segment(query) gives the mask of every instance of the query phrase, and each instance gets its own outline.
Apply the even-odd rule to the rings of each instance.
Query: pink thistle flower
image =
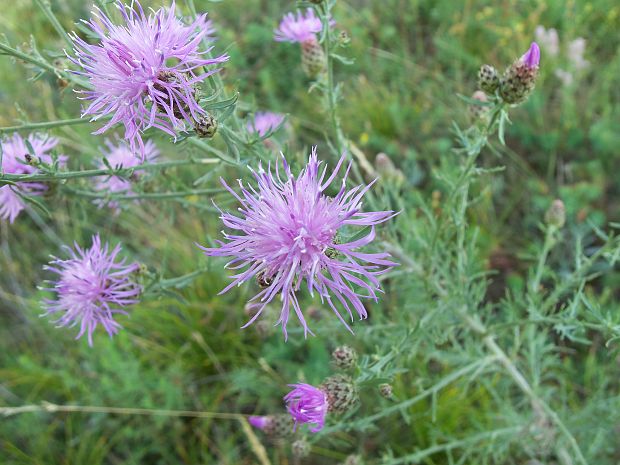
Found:
[[[318,432],[324,427],[326,415],[329,407],[327,394],[320,389],[308,384],[301,383],[288,385],[294,389],[283,398],[287,405],[287,409],[295,422],[295,428],[299,423],[303,424],[307,423],[314,426],[310,428],[310,432]]]
[[[108,115],[111,119],[93,134],[101,134],[119,122],[125,126],[125,136],[134,152],[136,142],[143,151],[142,132],[151,127],[155,127],[175,137],[177,130],[185,130],[186,122],[191,125],[207,114],[198,103],[197,86],[208,76],[220,70],[203,70],[203,67],[219,64],[229,59],[226,54],[215,58],[207,58],[212,46],[203,52],[199,51],[201,41],[210,39],[213,29],[205,14],[198,17],[188,26],[175,16],[175,2],[169,9],[161,8],[147,16],[138,1],[132,1],[131,6],[125,5],[119,0],[116,4],[124,19],[124,24],[116,25],[97,7],[93,13],[95,19],[84,21],[101,41],[95,45],[89,44],[73,33],[75,58],[68,57],[83,70],[74,72],[89,79],[93,89],[82,93],[90,103],[81,116],[90,116],[93,122]]]
[[[525,64],[528,69],[534,69],[538,68],[540,60],[540,48],[536,42],[532,42],[528,50],[520,59],[521,62]]]
[[[286,117],[281,114],[270,112],[257,112],[254,116],[253,120],[248,122],[246,127],[249,132],[254,133],[261,137],[274,130],[280,126]]]
[[[271,419],[267,416],[251,416],[248,418],[248,422],[254,427],[263,430],[269,425]]]
[[[278,28],[274,32],[274,41],[296,43],[302,43],[316,40],[316,34],[322,31],[322,26],[321,20],[317,18],[313,9],[307,8],[305,15],[302,11],[297,11],[296,15],[289,13],[284,16],[280,23]]]
[[[137,303],[142,289],[132,279],[131,274],[138,270],[139,264],[125,265],[125,259],[116,261],[121,248],[119,244],[111,251],[107,243],[102,245],[99,234],[92,237],[92,245],[90,249],[82,249],[75,243],[75,250],[65,247],[71,258],[63,260],[55,257],[44,269],[55,272],[58,276],[57,280],[52,282],[53,287],[43,289],[58,294],[54,300],[45,299],[43,303],[46,311],[44,315],[60,315],[54,322],[60,327],[80,325],[80,330],[76,338],[77,340],[86,333],[89,345],[93,345],[92,336],[97,326],[101,325],[112,338],[122,326],[113,319],[116,314],[128,315],[122,308]]]
[[[134,152],[130,148],[126,143],[119,141],[116,145],[107,139],[105,142],[108,150],[102,153],[114,169],[139,167],[144,162],[151,162],[156,160],[159,156],[160,152],[152,141],[147,141],[144,145],[144,154],[142,159]],[[144,171],[136,168],[131,176],[131,180],[117,176],[99,177],[95,182],[95,190],[100,192],[119,193],[130,195],[133,193],[132,188],[132,182],[138,179]],[[108,206],[118,212],[120,208],[118,201],[102,199],[98,199],[93,202],[100,207]],[[102,169],[108,168],[102,161],[98,167]]]
[[[249,301],[256,311],[244,328],[256,320],[275,297],[280,295],[282,302],[279,320],[286,340],[291,306],[304,329],[304,335],[310,332],[300,306],[297,295],[305,280],[310,295],[318,294],[322,302],[327,302],[347,329],[351,330],[336,307],[333,297],[345,308],[352,321],[354,310],[361,320],[368,316],[361,299],[378,300],[377,294],[381,291],[378,277],[397,264],[388,260],[389,253],[365,253],[356,250],[374,241],[375,235],[374,226],[396,215],[391,211],[362,213],[362,198],[374,183],[347,189],[345,183],[351,165],[347,168],[336,197],[327,196],[326,190],[335,179],[344,161],[344,155],[339,161],[333,173],[326,180],[326,168],[320,169],[315,146],[308,163],[298,176],[294,177],[286,160],[282,159],[284,170],[283,177],[276,163],[275,176],[270,164],[266,172],[260,164],[258,172],[252,171],[259,188],[245,188],[240,180],[241,195],[237,193],[222,180],[222,184],[241,204],[241,217],[222,211],[220,217],[226,227],[239,232],[224,235],[228,242],[218,241],[219,248],[201,247],[207,255],[233,258],[226,266],[240,272],[232,276],[233,280],[220,294],[253,278],[263,289]],[[341,229],[350,226],[370,227],[369,233],[362,238],[344,244],[338,234]],[[355,291],[353,285],[364,290]]]
[[[23,195],[40,196],[48,189],[45,184],[33,182],[23,182],[16,186],[9,185],[0,186],[0,218],[13,223],[16,218],[25,207],[25,203],[19,194]],[[36,174],[37,168],[27,163],[26,159],[30,154],[25,141],[17,132],[12,137],[0,142],[0,148],[2,152],[2,172],[9,174]],[[40,134],[30,134],[27,139],[32,148],[34,156],[44,163],[51,164],[53,160],[49,153],[58,143],[58,139]],[[59,155],[58,160],[62,165],[66,161],[66,157]]]

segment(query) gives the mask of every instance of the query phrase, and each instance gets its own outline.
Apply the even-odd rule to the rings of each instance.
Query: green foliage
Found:
[[[350,454],[361,454],[366,464],[616,464],[620,457],[619,271],[620,192],[617,179],[620,109],[620,7],[612,0],[512,2],[509,10],[496,2],[329,0],[318,11],[331,8],[338,25],[321,42],[330,56],[327,78],[312,83],[302,72],[298,46],[272,42],[273,27],[295,2],[247,0],[177,2],[184,15],[207,10],[219,30],[216,48],[232,55],[224,74],[205,83],[203,105],[218,118],[218,133],[207,141],[183,133],[176,144],[156,132],[150,133],[167,159],[136,186],[137,198],[114,198],[124,205],[118,217],[93,205],[89,181],[100,159],[101,138],[90,134],[95,127],[78,119],[80,105],[71,90],[85,83],[65,71],[63,33],[89,14],[85,1],[62,0],[17,0],[0,16],[0,75],[1,133],[11,133],[16,125],[48,131],[61,139],[61,152],[70,156],[66,173],[56,165],[39,167],[52,188],[12,225],[0,223],[0,410],[35,404],[37,411],[8,415],[0,421],[0,462],[10,464],[263,463],[262,442],[269,463],[293,463],[289,444],[270,443],[260,431],[241,428],[239,418],[209,414],[280,414],[287,384],[302,381],[317,385],[335,372],[329,357],[335,347],[348,344],[360,355],[353,373],[360,392],[361,406],[341,416],[329,416],[326,428],[309,438],[311,454],[299,463],[341,463]],[[261,321],[241,331],[248,318],[244,306],[254,290],[249,284],[221,296],[216,295],[228,282],[223,260],[205,259],[194,243],[212,243],[221,228],[214,202],[221,208],[237,207],[216,181],[248,177],[244,165],[273,160],[277,150],[284,150],[298,170],[313,143],[330,166],[344,148],[353,156],[355,183],[381,176],[365,203],[369,209],[400,211],[399,216],[379,228],[376,248],[389,251],[401,265],[384,277],[385,295],[369,307],[370,319],[353,323],[353,336],[308,294],[301,297],[306,314],[314,306],[320,315],[309,323],[317,336],[304,339],[301,328],[291,328],[288,343],[282,339],[275,302]],[[121,322],[125,329],[112,340],[97,332],[94,347],[72,339],[76,329],[58,329],[39,316],[44,264],[66,244],[86,242],[95,231],[124,246],[123,253],[144,264],[145,299]],[[532,97],[516,109],[492,97],[487,105],[471,100],[481,63],[502,69],[527,49],[538,23],[558,29],[562,52],[552,58],[543,47],[540,74]],[[288,113],[287,122],[269,138],[252,138],[242,128],[256,109]],[[568,67],[567,42],[585,36],[589,66],[565,86],[554,72]],[[158,414],[54,411],[44,405],[166,410]],[[565,204],[566,223],[562,228],[544,222],[545,212],[557,197]],[[470,121],[466,108],[473,104],[489,108],[486,121]],[[108,167],[96,174],[131,176],[131,171]],[[394,395],[382,398],[379,385],[390,383]],[[337,41],[341,29],[353,39],[347,47]],[[392,165],[379,167],[379,152],[387,156]],[[202,417],[186,416],[180,411],[209,412]],[[0,183],[10,185],[18,180],[5,175]]]

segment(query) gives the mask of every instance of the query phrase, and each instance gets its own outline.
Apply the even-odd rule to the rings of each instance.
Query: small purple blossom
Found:
[[[218,70],[203,70],[203,67],[219,64],[228,60],[227,54],[208,59],[212,47],[199,52],[201,42],[210,39],[213,29],[205,14],[199,16],[188,26],[175,16],[175,2],[169,9],[161,8],[146,15],[138,1],[132,1],[130,7],[118,0],[116,4],[124,19],[124,25],[115,25],[97,6],[93,12],[94,19],[84,22],[101,41],[95,45],[89,44],[73,33],[75,58],[68,57],[83,70],[74,72],[88,79],[94,89],[82,92],[90,103],[81,116],[90,116],[92,122],[108,115],[110,119],[94,134],[101,134],[117,123],[123,123],[125,127],[125,136],[134,152],[136,143],[143,150],[142,133],[150,127],[156,127],[174,137],[177,130],[186,129],[186,122],[191,125],[207,112],[198,105],[197,87],[201,81]]]
[[[540,60],[540,48],[536,42],[532,42],[530,47],[526,53],[519,60],[524,63],[529,69],[538,68]]]
[[[21,182],[17,186],[9,185],[0,186],[0,219],[8,220],[11,224],[25,207],[25,203],[19,194],[33,196],[41,195],[48,189],[45,184],[34,182]],[[36,173],[37,169],[26,162],[29,151],[25,140],[16,132],[12,137],[0,141],[0,147],[2,151],[2,172],[9,174],[31,174]],[[34,156],[44,163],[51,164],[53,160],[49,153],[58,143],[58,139],[40,134],[30,134],[27,139],[32,148]],[[66,157],[60,155],[57,160],[62,164],[66,161]]]
[[[270,421],[270,417],[266,416],[251,416],[248,418],[248,422],[254,427],[263,430],[269,425]]]
[[[159,156],[160,152],[152,141],[147,141],[144,145],[144,149],[143,158],[138,156],[125,142],[121,141],[115,144],[106,139],[107,150],[103,154],[112,168],[131,168],[140,166],[144,162],[151,162],[156,160]],[[114,193],[132,194],[132,181],[138,179],[141,175],[143,171],[139,169],[133,171],[131,180],[117,176],[99,177],[95,182],[94,187],[96,191]],[[107,206],[119,211],[119,203],[113,200],[97,199],[94,203],[100,207]],[[98,167],[102,169],[108,168],[102,161]]]
[[[310,332],[299,303],[297,295],[305,280],[310,295],[318,294],[322,302],[326,302],[350,331],[336,305],[338,301],[352,319],[354,310],[361,320],[368,316],[361,299],[378,300],[377,293],[382,292],[378,278],[396,264],[388,259],[388,252],[368,253],[356,250],[374,241],[375,235],[374,226],[394,216],[393,211],[362,212],[362,198],[374,183],[347,189],[346,180],[351,164],[348,166],[336,197],[329,197],[325,192],[336,178],[344,161],[344,156],[339,160],[333,173],[326,180],[326,168],[321,169],[314,146],[309,162],[295,179],[286,160],[282,158],[283,174],[276,163],[275,176],[269,164],[267,172],[259,165],[258,172],[252,171],[258,186],[245,188],[240,180],[241,195],[237,193],[222,180],[222,184],[241,204],[239,217],[224,211],[220,216],[225,226],[238,232],[223,233],[228,242],[217,241],[219,248],[200,247],[210,256],[232,257],[225,267],[239,271],[232,276],[233,280],[220,294],[254,278],[263,289],[249,301],[256,312],[244,327],[254,322],[273,299],[280,295],[282,302],[279,320],[286,338],[291,306],[304,329],[304,335]],[[338,233],[342,228],[351,226],[371,227],[367,235],[351,242],[344,242]]]
[[[44,269],[57,273],[58,278],[51,283],[53,287],[43,289],[58,294],[54,300],[45,299],[43,303],[46,311],[44,316],[58,315],[58,319],[54,321],[60,327],[72,327],[80,324],[80,329],[76,340],[86,333],[89,345],[93,344],[92,335],[98,325],[102,326],[112,338],[122,326],[113,319],[116,314],[127,314],[123,307],[137,303],[142,288],[133,281],[131,274],[140,268],[138,264],[125,265],[125,259],[116,261],[121,248],[119,244],[111,251],[107,243],[103,245],[98,234],[92,237],[92,245],[90,249],[82,249],[75,243],[75,250],[65,246],[70,255],[69,259],[59,259],[55,257]]]
[[[281,114],[270,112],[257,112],[254,116],[254,120],[247,122],[247,129],[249,132],[257,134],[261,137],[274,130],[280,126],[286,117]]]
[[[296,43],[303,43],[309,41],[315,41],[317,33],[321,32],[322,28],[322,24],[320,19],[316,17],[313,9],[308,8],[305,14],[298,10],[296,14],[290,13],[286,14],[281,21],[278,28],[274,32],[274,41]]]
[[[295,422],[295,428],[299,423],[303,424],[307,423],[315,426],[310,428],[310,432],[318,432],[324,427],[325,419],[328,409],[328,402],[327,395],[321,390],[311,385],[302,383],[298,384],[288,385],[294,389],[283,398],[287,405],[287,409]]]

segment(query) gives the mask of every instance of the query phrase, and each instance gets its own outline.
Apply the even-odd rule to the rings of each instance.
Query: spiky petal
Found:
[[[1,171],[7,174],[36,174],[37,168],[31,164],[27,163],[27,158],[33,155],[41,162],[51,164],[53,159],[49,153],[58,143],[58,139],[40,134],[30,134],[26,140],[17,133],[4,140],[0,140],[0,147],[2,155],[2,162]],[[0,219],[13,223],[18,215],[26,206],[24,200],[19,195],[34,196],[42,195],[48,188],[45,184],[34,182],[23,182],[16,185],[6,185],[0,186]],[[59,155],[58,160],[62,165],[66,161],[66,157]],[[33,153],[29,151],[26,141],[31,145]]]
[[[320,389],[308,384],[298,384],[288,385],[294,389],[283,398],[287,405],[287,409],[295,422],[295,427],[299,424],[307,424],[311,425],[310,432],[318,432],[324,427],[325,419],[328,409],[327,394]]]
[[[362,252],[358,249],[371,243],[375,237],[374,226],[394,216],[392,211],[362,212],[362,198],[373,184],[346,189],[346,180],[351,164],[341,181],[338,193],[333,197],[326,194],[327,189],[336,179],[345,160],[342,156],[331,175],[326,179],[326,168],[321,166],[314,146],[307,166],[295,177],[286,161],[282,157],[283,174],[277,163],[274,174],[270,164],[266,172],[260,164],[257,172],[252,170],[258,188],[247,187],[239,180],[241,195],[237,193],[222,180],[223,185],[241,204],[239,217],[228,212],[220,212],[224,226],[236,232],[223,234],[227,242],[218,241],[219,247],[214,248],[200,247],[207,255],[233,258],[226,266],[237,271],[231,283],[221,293],[254,278],[263,289],[250,300],[254,315],[244,327],[256,320],[271,301],[280,295],[282,303],[279,321],[287,338],[287,326],[292,308],[304,329],[304,336],[310,331],[298,300],[298,293],[304,283],[311,295],[317,292],[322,302],[326,302],[350,331],[337,306],[338,301],[352,320],[354,311],[361,320],[367,317],[367,312],[361,300],[370,299],[377,301],[381,291],[378,277],[397,264],[389,260],[390,255],[385,252],[374,253]],[[369,227],[369,232],[363,238],[344,243],[339,235],[345,227]]]
[[[114,318],[117,314],[128,314],[122,309],[137,302],[142,288],[134,282],[132,275],[140,266],[136,263],[125,266],[125,259],[117,260],[121,248],[119,244],[111,250],[107,243],[103,245],[98,234],[92,237],[92,246],[88,249],[82,249],[76,242],[73,249],[65,247],[69,255],[68,259],[53,258],[49,265],[43,268],[58,275],[49,288],[43,289],[57,294],[55,299],[45,299],[43,304],[46,311],[44,316],[52,315],[59,317],[54,321],[60,327],[80,325],[80,329],[76,339],[86,334],[91,347],[93,343],[92,336],[97,326],[101,325],[111,337],[122,327]]]
[[[84,22],[100,40],[98,44],[89,44],[75,34],[73,36],[75,57],[68,56],[82,70],[74,72],[87,78],[94,90],[83,91],[84,99],[91,102],[83,111],[82,117],[90,116],[92,121],[105,117],[111,118],[95,134],[103,133],[118,123],[122,123],[125,128],[125,136],[134,152],[137,147],[143,152],[142,132],[151,127],[155,127],[175,137],[177,131],[186,129],[207,114],[197,102],[197,85],[219,69],[203,69],[225,62],[229,56],[207,57],[212,48],[199,51],[201,42],[211,39],[213,29],[205,14],[199,16],[189,25],[184,24],[175,14],[175,2],[168,8],[163,8],[146,15],[138,1],[133,0],[130,7],[119,0],[116,5],[123,17],[124,23],[116,26],[97,6],[93,13],[94,19]]]

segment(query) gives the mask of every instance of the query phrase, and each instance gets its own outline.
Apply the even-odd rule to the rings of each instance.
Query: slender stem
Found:
[[[460,308],[459,313],[465,323],[475,332],[483,336],[483,343],[496,358],[519,387],[530,399],[534,410],[546,413],[549,418],[566,437],[574,452],[579,461],[584,465],[588,464],[575,438],[554,410],[542,399],[536,394],[527,380],[506,354],[496,342],[494,334],[489,334],[486,327],[478,320],[472,318],[467,312],[467,308]]]
[[[46,412],[51,413],[99,413],[125,415],[140,415],[157,416],[180,417],[209,418],[235,420],[241,420],[245,418],[245,415],[232,413],[225,413],[201,411],[134,408],[95,406],[67,405],[59,405],[47,402],[44,402],[40,405],[28,405],[17,407],[0,407],[0,414],[6,417],[19,414],[28,413]]]
[[[71,179],[110,175],[129,175],[138,170],[142,170],[163,169],[172,167],[188,165],[209,164],[219,163],[220,160],[212,158],[192,159],[171,161],[155,163],[146,163],[133,168],[109,169],[98,169],[52,173],[16,174],[6,174],[0,175],[0,185],[3,181],[20,182],[51,181],[57,181]]]
[[[161,200],[194,196],[208,195],[221,192],[224,190],[215,188],[213,189],[208,189],[192,190],[175,192],[153,193],[142,193],[122,195],[102,192],[96,192],[74,189],[67,189],[70,193],[81,196],[92,198],[101,198],[116,201],[132,201],[144,199],[153,200]]]
[[[59,120],[52,121],[29,123],[25,123],[20,125],[4,127],[0,128],[0,134],[10,133],[20,131],[27,131],[41,129],[46,129],[73,125],[86,124],[90,122],[86,117],[86,119],[80,118],[75,118],[71,119]]]
[[[539,258],[536,271],[535,276],[531,283],[530,287],[530,291],[534,294],[539,291],[540,284],[544,270],[548,255],[555,243],[554,236],[557,228],[551,225],[547,225],[545,228],[545,236],[543,248]]]
[[[58,20],[56,16],[53,12],[50,5],[48,0],[35,0],[35,2],[43,12],[54,28],[57,32],[64,40],[66,42],[70,50],[73,46],[73,42],[63,27]]]

